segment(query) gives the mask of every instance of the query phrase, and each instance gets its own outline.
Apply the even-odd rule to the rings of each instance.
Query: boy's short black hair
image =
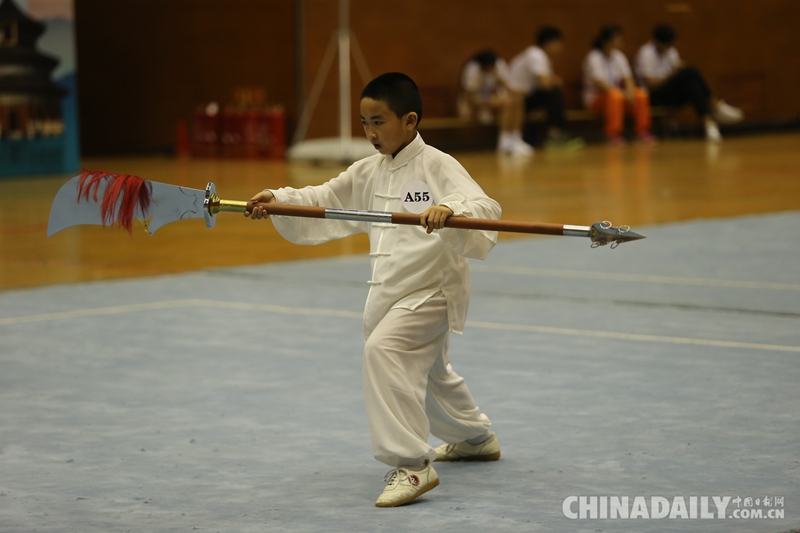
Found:
[[[673,43],[676,37],[676,33],[674,29],[669,25],[665,24],[660,24],[655,27],[653,31],[653,36],[655,41],[667,45]]]
[[[562,39],[563,35],[560,29],[549,25],[547,25],[540,28],[537,33],[536,38],[536,42],[539,47],[543,47],[549,42],[558,40]]]
[[[417,115],[417,125],[422,119],[422,104],[421,97],[418,87],[410,77],[405,74],[397,72],[383,73],[371,81],[366,85],[361,94],[361,99],[368,98],[386,103],[390,110],[400,117],[414,111]]]
[[[480,51],[473,56],[473,60],[477,62],[482,68],[486,68],[491,67],[495,65],[497,61],[497,55],[494,51],[490,49]]]

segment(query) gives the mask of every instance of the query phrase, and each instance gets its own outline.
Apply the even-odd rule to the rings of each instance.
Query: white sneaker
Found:
[[[533,155],[533,146],[523,141],[518,141],[512,140],[505,143],[499,143],[497,146],[497,153],[517,157],[529,157]]]
[[[495,461],[499,459],[501,455],[499,443],[494,432],[492,432],[490,438],[479,444],[473,445],[465,441],[451,444],[444,444],[436,448],[437,456],[436,461],[442,462],[457,461]]]
[[[498,143],[497,151],[501,154],[516,156],[521,156],[525,157],[533,155],[534,151],[533,147],[522,140],[521,136],[517,136],[513,134],[501,134]]]
[[[498,139],[498,143],[497,148],[498,153],[507,154],[511,154],[514,146],[515,142],[513,138],[510,134],[501,134]]]
[[[534,148],[530,145],[521,140],[515,140],[510,146],[510,148],[506,153],[513,156],[524,157],[528,157],[534,155]]]
[[[723,100],[718,100],[716,106],[714,107],[713,114],[717,122],[724,124],[730,124],[742,121],[744,117],[742,110],[728,104]]]
[[[716,123],[712,122],[708,122],[705,126],[706,136],[707,141],[717,143],[721,142],[722,138]]]
[[[400,467],[394,469],[388,472],[383,480],[388,484],[376,501],[376,507],[394,507],[406,504],[439,485],[438,475],[429,462],[423,470],[418,471]]]

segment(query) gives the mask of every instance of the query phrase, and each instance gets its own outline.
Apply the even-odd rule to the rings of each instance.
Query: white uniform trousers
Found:
[[[452,370],[448,357],[449,329],[446,298],[440,292],[415,310],[391,309],[370,334],[366,341],[363,365],[363,385],[373,452],[376,459],[391,466],[402,466],[418,463],[420,459],[434,460],[437,452],[426,442],[430,433],[449,443],[458,442],[484,434],[491,423],[475,404],[464,380]]]

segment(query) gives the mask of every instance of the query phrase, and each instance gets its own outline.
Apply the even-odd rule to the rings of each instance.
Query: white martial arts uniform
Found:
[[[470,288],[467,257],[484,258],[496,242],[497,232],[469,231],[447,228],[428,234],[422,226],[415,226],[272,216],[273,224],[285,239],[298,244],[317,244],[363,232],[369,234],[372,274],[364,315],[365,350],[363,371],[365,399],[374,455],[379,460],[393,466],[408,464],[423,458],[434,460],[437,453],[427,442],[429,432],[448,442],[456,442],[482,435],[490,425],[490,420],[476,406],[462,378],[452,371],[448,358],[449,332],[461,333],[466,319]],[[395,157],[377,154],[356,162],[337,177],[324,184],[297,189],[287,187],[272,191],[278,203],[380,211],[404,211],[401,190],[407,182],[420,181],[427,183],[434,205],[445,205],[457,216],[498,219],[501,213],[499,204],[487,196],[461,165],[452,157],[426,145],[419,134]]]

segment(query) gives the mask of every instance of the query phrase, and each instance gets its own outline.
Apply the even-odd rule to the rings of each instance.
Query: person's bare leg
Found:
[[[509,113],[508,117],[507,134],[511,141],[512,151],[513,155],[525,156],[533,154],[534,150],[533,147],[525,142],[522,137],[522,131],[525,120],[525,110],[524,97],[521,93],[512,92],[508,97],[508,107]]]
[[[522,128],[524,121],[524,104],[522,95],[514,92],[509,94],[497,96],[497,102],[501,105],[498,109],[498,152],[518,156],[526,156],[533,154],[533,147],[529,145],[522,140]]]
[[[510,153],[512,148],[512,139],[509,131],[510,115],[511,111],[508,103],[508,99],[506,95],[496,95],[492,97],[491,104],[495,112],[497,119],[498,132],[497,151],[501,153]]]
[[[515,112],[513,98],[507,95],[498,98],[499,118],[499,129],[501,133],[509,133],[513,131],[515,120],[514,116]]]
[[[520,137],[525,118],[524,103],[524,95],[515,92],[510,95],[511,105],[511,110],[509,128],[509,132],[520,132]]]

